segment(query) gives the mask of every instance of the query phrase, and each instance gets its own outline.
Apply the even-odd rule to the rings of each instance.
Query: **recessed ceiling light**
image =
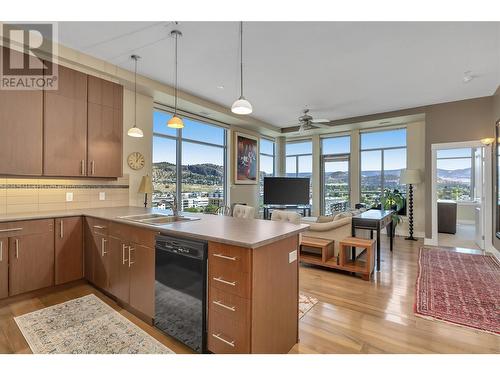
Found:
[[[224,86],[223,85],[219,85],[218,84],[217,89],[222,89],[220,90],[224,89]]]

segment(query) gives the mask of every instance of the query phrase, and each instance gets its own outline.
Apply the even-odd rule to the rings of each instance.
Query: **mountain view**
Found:
[[[182,167],[183,190],[188,191],[192,191],[211,190],[215,187],[222,187],[223,183],[223,166],[208,163],[206,164],[184,165]],[[154,190],[160,192],[175,191],[176,173],[176,168],[175,164],[164,162],[153,163],[153,174]]]

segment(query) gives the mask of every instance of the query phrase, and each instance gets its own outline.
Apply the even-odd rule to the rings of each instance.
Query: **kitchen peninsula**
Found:
[[[178,238],[208,241],[208,264],[207,309],[208,314],[207,347],[212,353],[287,353],[298,340],[298,268],[297,253],[299,234],[308,226],[260,220],[249,220],[215,215],[189,214],[194,220],[179,221],[162,225],[153,225],[128,219],[137,215],[164,214],[169,212],[135,207],[117,207],[0,216],[0,239],[3,255],[10,262],[0,262],[0,298],[5,298],[34,290],[53,286],[84,278],[137,316],[151,324],[154,318],[155,268],[155,237],[160,234]]]

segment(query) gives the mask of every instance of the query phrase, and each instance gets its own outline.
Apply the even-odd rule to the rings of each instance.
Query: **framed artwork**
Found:
[[[250,135],[236,132],[235,135],[235,170],[234,172],[235,184],[257,184],[259,171],[258,160],[259,155],[258,144],[258,138]]]

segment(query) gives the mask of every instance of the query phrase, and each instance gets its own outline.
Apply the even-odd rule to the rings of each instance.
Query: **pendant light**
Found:
[[[131,60],[132,58],[135,62],[134,79],[134,122],[133,127],[130,128],[127,133],[130,137],[140,138],[144,137],[143,132],[140,128],[137,127],[137,62],[140,58],[140,56],[136,55],[131,55]]]
[[[175,38],[175,80],[174,93],[175,97],[174,106],[174,113],[171,119],[168,121],[167,126],[171,128],[183,128],[184,124],[181,118],[177,116],[177,103],[178,97],[177,99],[178,81],[177,76],[178,76],[177,72],[178,58],[178,38],[182,36],[182,33],[178,30],[171,30],[171,36]]]
[[[240,25],[240,97],[232,104],[231,111],[236,114],[245,115],[252,113],[252,105],[248,100],[244,98],[243,93],[243,23],[241,20]]]

